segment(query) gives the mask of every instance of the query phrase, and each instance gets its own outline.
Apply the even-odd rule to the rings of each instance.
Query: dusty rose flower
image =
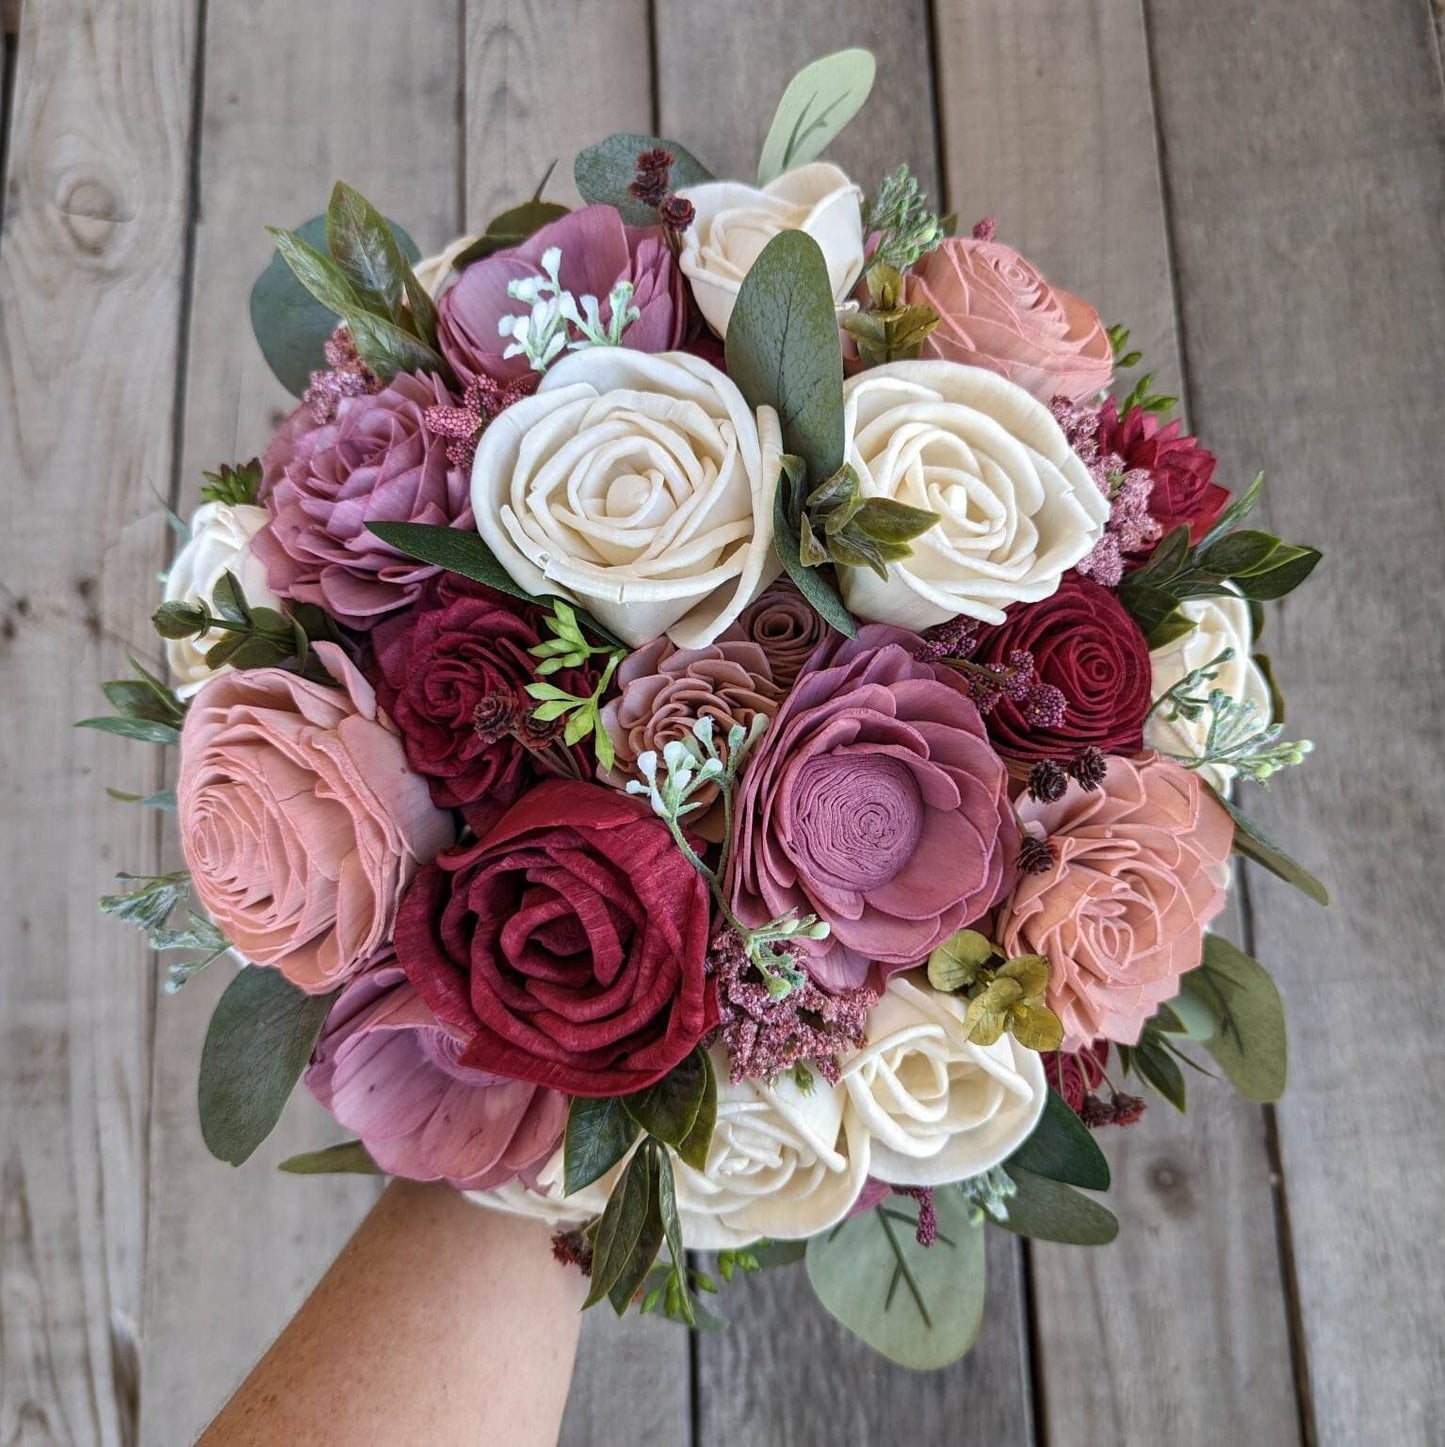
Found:
[[[790,580],[781,577],[739,616],[736,629],[762,649],[767,658],[773,682],[785,692],[790,689],[813,651],[833,630]]]
[[[1151,753],[1136,761],[1111,757],[1102,786],[1089,792],[1072,782],[1062,799],[1049,805],[1022,796],[1017,808],[1026,828],[1043,832],[1054,846],[1054,865],[1044,873],[1021,876],[997,915],[997,937],[1007,955],[1044,954],[1052,965],[1047,1003],[1065,1024],[1064,1050],[1079,1050],[1098,1038],[1133,1045],[1156,1007],[1177,995],[1181,975],[1200,963],[1204,926],[1225,907],[1226,862],[1234,839],[1232,822],[1195,774]]]
[[[443,1180],[458,1190],[493,1189],[544,1163],[563,1138],[568,1099],[559,1093],[458,1064],[468,1036],[437,1018],[394,963],[371,968],[350,982],[331,1009],[305,1078],[308,1088],[341,1125],[354,1133],[386,1174],[422,1181]]]
[[[1112,345],[1097,312],[1084,301],[1050,284],[1032,264],[1006,245],[988,240],[951,237],[917,263],[906,279],[906,301],[932,306],[941,320],[925,344],[924,355],[986,368],[1001,374],[1046,404],[1059,394],[1081,403],[1107,387],[1112,375]]]
[[[304,429],[290,418],[263,458],[265,503],[272,517],[252,546],[267,565],[269,584],[278,595],[316,604],[348,626],[363,630],[415,599],[423,582],[439,570],[404,557],[367,530],[369,522],[394,521],[470,527],[469,483],[464,473],[448,464],[444,440],[428,433],[423,418],[428,407],[450,403],[449,393],[437,378],[398,373],[380,393],[341,399],[334,422]]]
[[[510,281],[544,276],[540,263],[544,252],[555,246],[562,252],[558,273],[562,288],[578,299],[587,294],[597,298],[604,324],[610,319],[609,294],[619,281],[630,282],[634,288],[630,303],[642,314],[622,334],[622,346],[645,352],[667,351],[681,344],[687,321],[685,284],[661,229],[626,227],[613,206],[585,206],[546,225],[521,245],[472,263],[439,298],[439,347],[464,384],[483,374],[504,383],[526,376],[531,366],[525,356],[502,357],[511,339],[500,334],[500,319],[525,312],[525,305],[507,294]]]
[[[698,649],[679,649],[662,637],[628,655],[615,674],[616,693],[601,711],[602,724],[615,746],[616,762],[611,771],[598,767],[598,780],[622,790],[636,776],[635,761],[644,750],[660,753],[669,741],[691,737],[693,724],[704,717],[713,720],[715,740],[726,758],[726,734],[736,724],[746,728],[758,714],[773,718],[783,694],[772,682],[768,659],[760,647],[733,635],[734,629],[713,644]],[[707,785],[693,796],[699,810],[688,815],[688,826],[715,842],[722,837],[723,826],[716,785]]]
[[[818,983],[837,990],[915,964],[959,928],[981,917],[1011,880],[1017,844],[1005,767],[991,746],[965,683],[947,669],[915,658],[916,637],[884,625],[869,625],[853,640],[829,640],[815,653],[745,769],[738,795],[729,885],[735,911],[751,926],[796,910],[817,915],[832,927],[827,940],[806,942],[805,966]]]
[[[311,994],[330,991],[375,956],[390,938],[400,895],[420,866],[454,838],[451,817],[431,804],[425,780],[409,770],[396,728],[377,708],[374,692],[336,644],[320,643],[314,651],[341,685],[334,688],[277,668],[229,672],[212,679],[192,701],[183,730],[177,793],[181,843],[197,894],[213,920],[248,961],[279,967],[290,981]]]

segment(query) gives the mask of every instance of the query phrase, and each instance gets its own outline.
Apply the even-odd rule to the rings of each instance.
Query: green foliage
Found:
[[[539,660],[535,673],[544,677],[564,669],[581,669],[590,658],[599,655],[609,655],[618,649],[617,641],[608,635],[602,644],[591,644],[584,634],[577,610],[560,598],[550,600],[550,610],[543,620],[544,627],[553,636],[528,649],[529,654]],[[597,625],[588,617],[587,626],[597,631]]]
[[[864,499],[855,469],[847,462],[806,496],[799,524],[799,557],[811,569],[830,561],[841,566],[867,566],[886,581],[888,564],[911,556],[910,541],[935,525],[937,514],[888,499]]]
[[[122,791],[107,787],[106,792],[111,799],[119,802],[132,803],[170,813],[176,812],[177,804],[174,788],[166,788],[144,795]]]
[[[698,1045],[682,1062],[655,1084],[635,1093],[621,1097],[622,1106],[635,1122],[653,1138],[678,1149],[689,1139],[698,1123],[706,1099],[711,1095],[713,1120],[716,1112],[716,1085],[707,1051]],[[707,1136],[710,1141],[711,1127],[709,1122]]]
[[[1118,1054],[1125,1074],[1136,1073],[1162,1097],[1181,1112],[1185,1111],[1187,1103],[1186,1083],[1179,1065],[1180,1060],[1192,1064],[1169,1040],[1156,1021],[1149,1021],[1144,1027],[1135,1046],[1118,1046]]]
[[[995,1043],[1006,1031],[1027,1048],[1042,1051],[1058,1049],[1063,1037],[1062,1023],[1045,1003],[1050,970],[1046,956],[1026,955],[1006,960],[996,946],[975,931],[963,930],[935,949],[929,957],[928,976],[935,988],[967,996],[969,1002],[963,1023],[967,1039],[983,1047]]]
[[[285,1172],[304,1175],[327,1174],[356,1174],[385,1175],[359,1140],[352,1140],[312,1152],[295,1155],[279,1163],[278,1169]]]
[[[281,257],[298,283],[327,311],[347,324],[360,357],[381,380],[387,381],[398,371],[434,371],[450,384],[455,380],[436,347],[437,311],[412,271],[411,258],[387,221],[355,189],[337,181],[325,220],[326,251],[299,232],[267,227]],[[262,336],[256,320],[256,293],[252,295],[253,324]]]
[[[1238,594],[1253,603],[1280,599],[1306,580],[1322,556],[1312,547],[1288,544],[1265,532],[1232,530],[1256,504],[1262,484],[1262,475],[1242,494],[1198,546],[1191,545],[1189,526],[1181,524],[1162,539],[1147,564],[1126,574],[1118,595],[1155,647],[1173,632],[1177,636],[1179,603],[1192,598]]]
[[[262,472],[260,459],[253,458],[247,462],[234,466],[222,463],[217,471],[202,473],[205,481],[200,490],[201,500],[232,506],[255,505]]]
[[[1184,977],[1193,1000],[1210,1011],[1216,1022],[1214,1033],[1202,1043],[1237,1090],[1256,1103],[1273,1103],[1283,1095],[1287,1082],[1288,1050],[1283,1002],[1272,979],[1260,964],[1220,936],[1206,936],[1202,964]]]
[[[894,1362],[918,1370],[940,1368],[958,1360],[973,1346],[982,1323],[985,1294],[985,1263],[982,1225],[975,1222],[969,1202],[957,1187],[938,1187],[933,1194],[940,1235],[930,1248],[916,1243],[917,1202],[901,1197],[889,1197],[872,1210],[852,1217],[808,1242],[806,1250],[807,1275],[820,1302],[842,1325]]]
[[[74,725],[144,742],[171,745],[179,742],[179,729],[185,718],[186,706],[167,685],[151,673],[132,656],[127,653],[127,659],[136,675],[133,679],[113,680],[102,683],[102,691],[116,712],[114,716],[100,716],[79,721]]]
[[[482,538],[473,530],[437,525],[396,522],[373,522],[366,525],[374,535],[404,555],[458,574],[527,602],[537,601],[514,581]]]
[[[1318,904],[1326,907],[1330,901],[1326,887],[1312,874],[1280,848],[1222,794],[1206,784],[1216,801],[1230,816],[1234,823],[1233,851],[1297,888]]]
[[[210,1021],[201,1056],[198,1101],[203,1138],[213,1156],[239,1166],[270,1133],[308,1060],[335,995],[307,995],[287,980],[278,969],[249,965],[242,967],[223,994]]]
[[[995,1223],[1020,1236],[1072,1245],[1104,1245],[1114,1240],[1118,1232],[1118,1221],[1109,1210],[1066,1184],[1012,1165],[1007,1168],[1017,1189],[1008,1200],[1006,1216],[991,1216]]]
[[[267,363],[286,389],[299,398],[308,386],[311,371],[327,366],[323,349],[341,319],[339,313],[321,302],[296,276],[278,252],[258,278],[250,295],[250,312],[253,330]],[[327,216],[316,216],[290,234],[327,257]],[[413,263],[421,254],[406,233],[391,222],[386,223],[403,254]]]
[[[1118,400],[1119,414],[1124,417],[1135,405],[1147,413],[1162,414],[1172,410],[1178,403],[1178,397],[1152,392],[1152,373],[1145,373],[1139,377],[1130,391]],[[1116,323],[1106,329],[1111,344],[1116,373],[1132,369],[1142,361],[1142,353],[1129,346],[1130,330]]]
[[[712,173],[684,148],[672,141],[637,133],[617,133],[579,152],[574,163],[574,180],[584,201],[614,206],[629,225],[650,226],[657,224],[657,211],[634,198],[628,189],[636,177],[638,156],[644,152],[661,148],[675,156],[670,178],[671,189],[677,190],[711,181]]]
[[[612,652],[593,692],[585,697],[574,695],[557,685],[545,682],[535,682],[526,686],[525,692],[538,702],[532,716],[543,723],[566,719],[562,742],[569,747],[591,737],[599,765],[609,770],[615,762],[615,750],[612,739],[602,724],[600,716],[602,704],[615,672],[626,652],[618,650]]]
[[[872,88],[877,65],[870,52],[854,48],[824,56],[804,67],[791,81],[783,93],[763,146],[757,174],[757,185],[764,186],[788,170],[815,159],[863,106]]]
[[[1093,1190],[1107,1190],[1111,1182],[1110,1166],[1090,1131],[1056,1091],[1049,1089],[1043,1115],[1033,1133],[1005,1164],[1007,1172],[1022,1169],[1054,1181]]]
[[[649,1271],[663,1243],[665,1232],[660,1196],[659,1169],[667,1161],[664,1148],[646,1139],[626,1166],[592,1232],[593,1252],[589,1292],[583,1309],[608,1298],[619,1316],[623,1315]]]
[[[876,274],[890,271],[893,277],[913,266],[921,257],[936,248],[946,235],[940,218],[927,207],[927,199],[905,163],[885,177],[871,205],[865,232],[878,236],[868,272],[870,290],[877,296]]]
[[[571,1194],[605,1175],[624,1157],[640,1133],[640,1127],[619,1098],[574,1097],[570,1105],[564,1141],[564,1194]]]
[[[168,965],[166,991],[173,993],[227,951],[230,943],[208,918],[191,907],[191,878],[188,870],[159,876],[116,875],[118,880],[132,887],[116,894],[101,897],[100,908],[120,921],[134,925],[145,932],[150,948],[158,952],[184,951],[197,953],[200,957]],[[159,795],[136,802],[152,803]]]
[[[801,550],[802,529],[807,526],[799,491],[807,472],[801,457],[784,455],[774,498],[774,545],[788,575],[811,605],[831,627],[849,637],[856,636],[857,628],[829,574],[803,561]]]
[[[898,360],[912,360],[921,356],[925,341],[939,323],[939,316],[933,308],[924,304],[905,304],[902,300],[902,279],[898,270],[875,259],[865,275],[869,293],[869,306],[845,317],[841,324],[857,345],[860,361],[866,368]]]

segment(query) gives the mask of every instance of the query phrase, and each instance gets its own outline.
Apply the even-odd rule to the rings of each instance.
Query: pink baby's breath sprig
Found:
[[[324,425],[334,420],[341,402],[346,398],[373,394],[381,390],[380,381],[360,357],[349,329],[341,324],[322,348],[328,368],[311,371],[309,384],[302,398],[317,424]]]
[[[465,470],[471,467],[479,438],[487,426],[508,407],[534,392],[540,380],[540,373],[530,372],[504,385],[486,375],[481,375],[467,385],[460,406],[434,406],[426,409],[424,423],[429,434],[448,439],[446,454],[452,465]]]

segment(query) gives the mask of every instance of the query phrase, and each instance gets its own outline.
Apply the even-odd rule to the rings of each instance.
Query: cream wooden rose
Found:
[[[756,1079],[730,1084],[726,1052],[715,1049],[713,1059],[718,1076],[718,1115],[706,1172],[698,1172],[671,1155],[685,1244],[700,1251],[736,1248],[760,1239],[803,1239],[840,1222],[858,1198],[869,1171],[869,1142],[856,1117],[848,1115],[844,1091],[815,1076],[812,1090],[804,1093],[788,1075],[770,1087]],[[580,1223],[601,1213],[623,1166],[570,1196],[562,1197],[563,1157],[560,1149],[539,1172],[534,1190],[519,1181],[491,1191],[469,1194],[479,1204],[560,1224]]]
[[[886,581],[867,568],[840,568],[842,595],[855,616],[919,631],[960,615],[999,624],[1009,604],[1042,600],[1057,590],[1062,574],[1087,555],[1103,532],[1110,508],[1048,409],[1015,384],[987,370],[947,361],[894,362],[867,370],[845,383],[845,455],[858,473],[863,496],[891,499],[935,512],[940,520],[912,542],[912,556],[888,567]]]
[[[1041,1058],[1005,1034],[992,1047],[970,1044],[962,1030],[967,1001],[932,989],[921,970],[893,977],[868,1019],[868,1043],[842,1063],[842,1086],[848,1096],[848,1113],[870,1137],[870,1173],[877,1179],[901,1185],[940,1185],[967,1179],[1000,1164],[1026,1140],[1038,1122],[1048,1091]]]
[[[781,437],[777,414],[767,406],[754,413],[723,371],[682,352],[647,354],[623,348],[589,347],[552,365],[535,395],[508,408],[486,429],[477,448],[472,477],[472,504],[478,530],[511,577],[528,592],[557,594],[581,605],[633,647],[665,633],[679,647],[705,647],[726,628],[780,571],[772,547],[772,501],[780,466]]]
[[[1192,631],[1152,652],[1152,696],[1155,700],[1194,670],[1208,664],[1229,648],[1235,656],[1219,667],[1216,677],[1197,691],[1203,695],[1218,687],[1237,703],[1255,703],[1259,728],[1269,725],[1272,715],[1272,694],[1263,673],[1251,656],[1253,633],[1248,602],[1234,595],[1190,599],[1180,605],[1181,612],[1195,625]],[[1197,718],[1165,719],[1163,710],[1156,710],[1145,719],[1144,744],[1166,754],[1198,759],[1204,752],[1211,716],[1207,711]],[[1237,772],[1231,765],[1202,764],[1198,769],[1200,776],[1218,788],[1225,788]]]
[[[692,203],[696,216],[684,236],[679,263],[705,319],[718,335],[724,337],[743,279],[767,243],[784,230],[802,230],[814,238],[823,253],[835,302],[843,304],[861,275],[864,262],[862,191],[836,165],[815,161],[786,172],[761,189],[732,181],[711,182],[683,189],[678,193]]]

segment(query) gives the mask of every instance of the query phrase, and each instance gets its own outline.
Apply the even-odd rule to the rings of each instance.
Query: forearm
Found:
[[[393,1182],[295,1317],[200,1440],[200,1447],[241,1447],[245,1444],[310,1444],[501,1442],[525,1447],[555,1444],[570,1379],[586,1282],[553,1262],[546,1226],[479,1209],[445,1187]]]

